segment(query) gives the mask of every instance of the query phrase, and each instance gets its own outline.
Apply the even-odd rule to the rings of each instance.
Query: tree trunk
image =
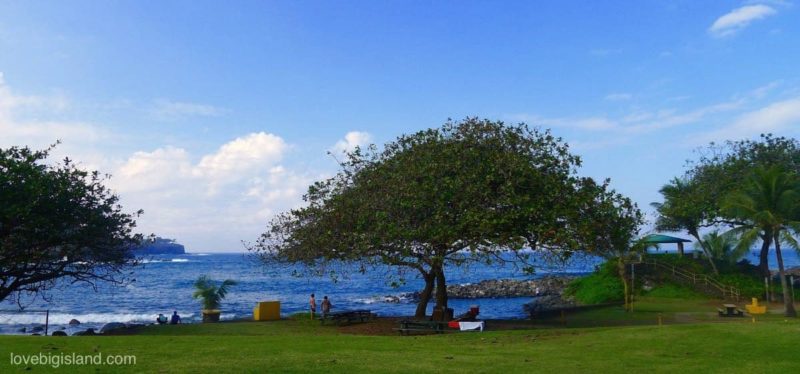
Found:
[[[779,230],[775,234],[774,238],[776,249],[775,248],[778,265],[780,278],[782,287],[784,303],[785,307],[785,316],[790,317],[796,317],[797,315],[794,307],[792,295],[785,274],[781,251],[780,250],[780,241],[778,236],[780,232]]]
[[[445,274],[444,273],[442,264],[436,267],[436,307],[447,308],[447,303],[448,299],[447,295]]]
[[[618,274],[623,284],[624,298],[624,308],[627,312],[629,309],[629,295],[630,291],[629,291],[626,273],[625,264],[621,257],[617,261]]]
[[[699,233],[695,230],[690,230],[689,233],[697,240],[710,264],[713,272],[715,275],[719,275],[719,272],[712,256],[710,252],[707,247],[707,244],[700,238]]]
[[[763,277],[770,277],[771,275],[768,264],[768,258],[769,248],[772,243],[772,234],[766,233],[762,238],[762,247],[759,256],[759,263],[758,267]]]
[[[415,314],[415,318],[422,319],[426,318],[427,307],[432,295],[434,284],[435,275],[433,271],[426,273],[422,271],[423,278],[425,282],[425,285],[420,295]]]

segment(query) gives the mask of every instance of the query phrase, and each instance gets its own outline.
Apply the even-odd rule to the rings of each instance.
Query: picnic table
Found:
[[[740,309],[734,304],[722,304],[724,310],[720,308],[717,309],[720,317],[740,317],[744,315],[744,312]]]
[[[438,334],[443,333],[448,326],[448,322],[421,320],[401,320],[399,328],[393,329],[400,332],[401,335],[409,335],[413,332],[434,332]]]
[[[354,322],[363,322],[367,321],[371,319],[375,316],[370,310],[350,310],[348,311],[344,311],[329,313],[324,316],[320,318],[320,323],[324,325],[326,321],[330,321],[338,325],[346,324]]]

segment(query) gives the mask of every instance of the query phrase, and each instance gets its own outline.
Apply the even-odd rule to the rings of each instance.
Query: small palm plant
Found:
[[[220,313],[219,309],[222,301],[225,297],[230,287],[236,285],[235,281],[228,279],[224,281],[218,287],[212,279],[205,275],[203,275],[196,280],[194,284],[195,290],[193,294],[193,298],[200,299],[203,307],[202,313],[203,317],[203,322],[218,322]]]
[[[703,240],[705,243],[705,248],[699,241],[694,244],[695,250],[706,250],[714,259],[726,262],[730,264],[734,264],[748,253],[750,247],[744,246],[739,246],[734,235],[727,233],[722,234],[717,231],[713,231],[703,236]]]

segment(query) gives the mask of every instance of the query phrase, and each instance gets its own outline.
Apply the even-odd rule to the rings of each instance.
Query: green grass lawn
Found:
[[[332,326],[323,326],[304,317],[272,322],[233,322],[207,325],[151,326],[134,335],[119,336],[61,337],[0,336],[0,372],[19,371],[49,371],[53,368],[41,366],[11,366],[10,354],[71,354],[136,355],[136,364],[127,366],[61,366],[58,371],[105,372],[320,372],[388,372],[405,373],[428,372],[462,373],[549,372],[800,372],[798,345],[800,341],[800,320],[785,320],[778,315],[761,316],[754,324],[749,318],[724,320],[710,317],[708,300],[689,300],[650,299],[641,301],[632,315],[615,306],[567,316],[567,327],[558,327],[548,321],[531,324],[529,328],[485,332],[414,336],[382,335],[356,335]],[[697,319],[685,324],[677,316],[696,314]],[[658,313],[668,321],[662,327],[656,324]],[[592,321],[616,326],[590,327]],[[634,326],[619,326],[628,321]]]

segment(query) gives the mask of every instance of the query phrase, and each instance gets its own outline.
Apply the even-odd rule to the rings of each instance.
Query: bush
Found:
[[[759,297],[763,298],[764,294],[764,281],[760,278],[752,275],[731,273],[732,274],[723,274],[718,277],[719,281],[724,284],[733,286],[739,289],[741,295],[740,296],[744,298]],[[777,288],[780,288],[779,283]]]
[[[622,284],[617,274],[616,264],[611,261],[601,264],[597,271],[585,277],[579,278],[571,282],[567,288],[566,293],[575,297],[578,302],[582,304],[595,304],[616,301],[622,301],[624,297],[624,292]]]

